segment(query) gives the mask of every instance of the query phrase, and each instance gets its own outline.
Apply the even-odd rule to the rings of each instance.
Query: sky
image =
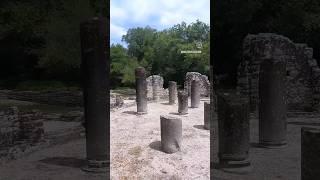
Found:
[[[183,21],[189,24],[196,21],[197,19],[210,25],[210,0],[111,0],[110,5],[110,14],[111,18],[110,27],[110,43],[113,44],[119,43],[125,46],[127,45],[123,42],[121,42],[122,37],[126,32],[129,28],[142,27],[150,26],[150,27],[158,30],[162,30],[173,26],[173,25],[181,23]]]

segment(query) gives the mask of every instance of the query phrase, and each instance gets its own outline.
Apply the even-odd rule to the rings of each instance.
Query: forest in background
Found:
[[[5,8],[0,8],[0,87],[4,88],[31,89],[52,89],[65,86],[70,86],[79,87],[81,83],[80,65],[81,60],[79,24],[91,17],[96,16],[102,11],[107,12],[103,15],[108,15],[107,9],[100,0],[50,0],[46,1],[28,0],[5,0],[0,2],[0,6]],[[188,25],[183,22],[165,30],[159,31],[150,27],[136,27],[128,30],[123,40],[127,45],[127,47],[117,44],[112,44],[110,48],[111,72],[110,76],[112,88],[122,87],[127,86],[132,87],[134,84],[134,70],[137,66],[141,66],[145,67],[149,75],[154,74],[160,74],[166,79],[171,80],[175,80],[182,84],[185,73],[189,71],[197,71],[208,75],[209,70],[209,35],[210,29],[208,25],[199,21],[197,21]],[[201,54],[181,54],[180,50],[196,50],[195,41],[200,41],[202,44]]]
[[[241,60],[243,38],[249,33],[254,34],[266,32],[280,34],[286,36],[297,43],[306,43],[314,49],[314,56],[319,62],[320,58],[320,0],[214,0],[211,9],[211,27],[199,21],[187,25],[183,22],[165,30],[158,31],[150,27],[135,27],[129,30],[122,40],[128,44],[127,48],[117,44],[111,45],[111,84],[114,88],[122,86],[132,86],[133,80],[133,68],[139,65],[145,66],[149,74],[161,74],[167,80],[177,80],[180,84],[186,71],[198,71],[207,75],[208,69],[210,28],[213,32],[211,40],[213,48],[211,55],[214,61],[214,74],[219,75],[225,74],[229,77],[223,81],[223,85],[232,87],[236,86],[236,73],[237,67]],[[25,88],[37,83],[46,87],[69,85],[79,86],[81,77],[79,69],[80,63],[80,48],[79,23],[103,11],[105,15],[109,14],[108,8],[104,6],[101,0],[49,0],[45,1],[31,0],[1,0],[0,6],[0,32],[0,87]],[[203,44],[202,54],[180,54],[180,50],[195,49],[194,39],[201,39]]]

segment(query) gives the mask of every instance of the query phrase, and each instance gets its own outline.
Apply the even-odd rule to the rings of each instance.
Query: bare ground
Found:
[[[203,102],[210,99],[202,99],[200,108],[189,108],[189,114],[184,116],[180,116],[176,114],[178,109],[177,105],[168,105],[166,101],[148,104],[148,114],[144,115],[136,115],[136,106],[134,106],[116,111],[111,113],[111,153],[111,178],[114,179],[200,179],[202,180],[209,179],[210,170],[210,138],[209,131],[203,129]],[[183,132],[182,148],[181,152],[171,154],[167,154],[161,151],[160,142],[160,115],[168,115],[182,118]]]

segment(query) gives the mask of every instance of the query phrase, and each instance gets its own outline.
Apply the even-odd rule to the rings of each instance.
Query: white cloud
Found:
[[[111,16],[111,22],[116,30],[114,35],[111,31],[111,37],[119,36],[119,29],[121,34],[129,28],[140,26],[144,27],[148,25],[154,28],[161,29],[166,28],[179,23],[183,21],[189,24],[189,23],[194,22],[198,19],[208,24],[210,23],[210,0],[111,0],[110,14]]]

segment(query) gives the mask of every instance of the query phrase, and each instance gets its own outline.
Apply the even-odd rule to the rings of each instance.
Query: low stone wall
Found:
[[[54,105],[75,106],[82,106],[83,104],[82,93],[78,91],[28,91],[7,91],[7,93],[6,97],[9,99],[19,100],[24,101],[28,101],[46,104]],[[2,94],[5,94],[2,90]]]

